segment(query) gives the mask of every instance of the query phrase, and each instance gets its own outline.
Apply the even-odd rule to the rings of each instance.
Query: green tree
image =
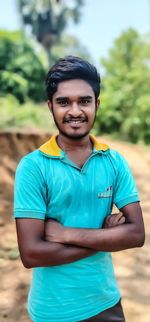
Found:
[[[105,70],[105,75],[103,81],[103,85],[101,101],[102,106],[98,112],[96,124],[96,129],[98,133],[103,132],[112,134],[116,133],[120,135],[124,138],[133,142],[144,141],[149,144],[150,140],[150,111],[149,109],[150,95],[150,48],[149,36],[142,37],[132,28],[121,34],[121,36],[116,40],[112,49],[110,50],[108,58],[101,60]]]
[[[43,101],[45,93],[44,87],[45,75],[45,71],[43,66],[40,60],[37,56],[33,48],[29,42],[23,36],[20,32],[0,31],[0,81],[1,85],[0,90],[0,95],[3,96],[8,93],[13,95],[22,103],[28,98],[38,102]]]
[[[60,0],[18,0],[19,11],[21,15],[23,28],[26,30],[26,26],[30,26],[32,33],[35,37],[42,45],[45,49],[48,55],[49,63],[51,63],[51,50],[53,45],[60,42],[61,37],[64,30],[67,24],[69,19],[71,19],[76,23],[78,23],[80,16],[80,9],[83,4],[83,0],[64,1]]]

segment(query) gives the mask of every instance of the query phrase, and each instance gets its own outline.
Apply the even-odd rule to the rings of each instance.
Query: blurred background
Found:
[[[56,131],[52,118],[47,107],[45,89],[45,77],[49,68],[58,58],[69,54],[79,56],[86,59],[95,64],[101,75],[102,82],[101,101],[101,107],[98,111],[93,133],[99,136],[101,140],[120,152],[127,158],[136,180],[140,193],[146,229],[146,243],[142,249],[129,250],[113,254],[116,273],[122,296],[127,322],[150,322],[150,285],[149,281],[150,273],[149,267],[150,261],[149,243],[150,239],[150,220],[149,216],[150,202],[150,152],[149,148],[150,140],[150,0],[144,0],[104,0],[6,0],[1,4],[0,17],[0,172],[0,271],[1,276],[0,291],[0,321],[16,322],[15,321],[29,322],[26,310],[26,299],[31,276],[31,272],[23,267],[19,258],[13,216],[13,189],[15,169],[21,157],[35,149]]]

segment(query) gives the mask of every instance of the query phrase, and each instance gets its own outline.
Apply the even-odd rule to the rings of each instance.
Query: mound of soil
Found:
[[[8,131],[0,132],[0,155],[1,153],[0,162],[0,182],[1,180],[0,191],[1,200],[0,205],[0,212],[2,215],[1,221],[8,222],[10,219],[12,214],[13,198],[13,192],[14,176],[17,165],[19,161],[23,156],[39,147],[42,143],[49,139],[51,135],[47,133],[33,131],[29,133],[25,131],[17,131],[13,133]]]
[[[0,321],[14,322],[18,321],[25,322],[30,322],[26,312],[26,299],[31,276],[31,271],[24,268],[19,258],[17,244],[14,220],[13,219],[13,188],[15,169],[21,157],[37,148],[43,143],[49,139],[51,135],[43,132],[36,131],[19,131],[13,132],[6,131],[0,133],[0,151],[1,155],[0,160],[0,227],[0,274],[1,278],[0,303]],[[147,149],[141,146],[115,141],[105,138],[101,138],[101,141],[106,143],[123,154],[128,161],[131,167],[138,187],[140,192],[146,230],[146,243],[142,249],[135,249],[114,253],[113,256],[117,278],[121,291],[124,308],[127,322],[150,322],[150,284],[148,283],[150,276],[150,272],[149,268],[150,260],[149,244],[150,240],[150,218],[149,214],[150,204],[150,190],[149,186],[150,178],[150,154]]]

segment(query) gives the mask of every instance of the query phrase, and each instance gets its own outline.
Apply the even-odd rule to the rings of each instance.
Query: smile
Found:
[[[67,123],[78,124],[86,122],[86,120],[65,120],[64,123]]]

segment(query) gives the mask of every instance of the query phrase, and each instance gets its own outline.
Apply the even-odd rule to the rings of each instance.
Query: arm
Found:
[[[95,251],[90,249],[77,246],[71,246],[53,242],[48,242],[44,240],[44,226],[45,222],[42,220],[22,218],[17,218],[16,223],[18,242],[20,253],[21,258],[23,263],[26,268],[38,267],[43,266],[51,266],[64,264],[73,262],[78,260],[89,256],[95,253]]]
[[[16,223],[18,242],[20,253],[24,266],[28,268],[34,267],[47,266],[59,265],[73,262],[89,256],[95,253],[95,251],[87,248],[76,246],[65,245],[61,243],[49,242],[44,239],[45,222],[46,204],[46,186],[40,167],[28,157],[24,157],[21,161],[16,171],[14,201],[14,214],[16,219]]]
[[[47,226],[46,238],[52,241],[84,247],[87,247],[97,251],[109,251],[107,252],[119,251],[125,249],[136,247],[141,247],[144,243],[144,237],[145,239],[144,231],[144,227],[141,208],[138,202],[122,207],[121,211],[126,220],[125,224],[110,228],[106,229],[78,229],[66,227],[56,223],[50,224],[49,231]],[[56,225],[59,225],[59,229],[57,229]]]
[[[96,251],[87,248],[76,246],[66,245],[61,243],[49,242],[44,239],[44,233],[46,227],[52,226],[52,224],[48,222],[45,223],[43,220],[31,219],[20,218],[16,219],[16,223],[18,242],[21,258],[24,265],[27,268],[43,266],[51,266],[64,264],[73,262],[80,259],[87,257],[95,253]],[[119,214],[115,214],[106,218],[104,225],[106,228],[125,223],[124,222],[124,218],[120,212]],[[59,224],[60,227],[64,227],[63,226]]]
[[[39,165],[35,161],[31,159],[29,155],[21,160],[17,168],[15,179],[14,204],[14,214],[16,221],[17,234],[18,238],[18,242],[21,258],[25,267],[29,268],[33,267],[48,266],[59,265],[73,262],[75,261],[91,255],[95,253],[93,250],[76,246],[70,246],[52,242],[48,242],[44,240],[45,220],[46,215],[47,189],[44,177]]]

